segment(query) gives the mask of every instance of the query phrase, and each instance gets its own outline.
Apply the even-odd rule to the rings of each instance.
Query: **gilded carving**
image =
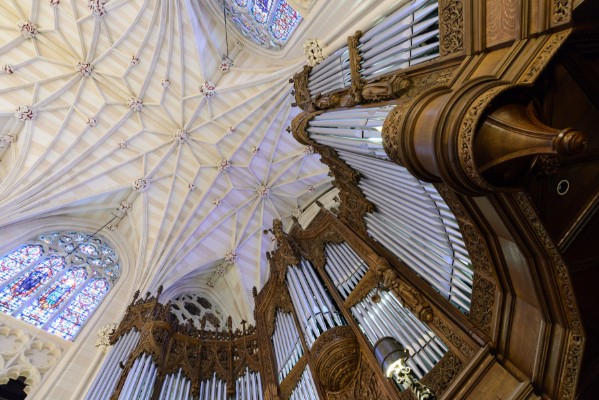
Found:
[[[348,45],[350,65],[350,70],[351,84],[350,93],[356,103],[360,103],[362,100],[362,80],[360,72],[362,59],[360,52],[358,48],[360,44],[359,40],[362,35],[362,31],[357,31],[355,35],[348,37]]]
[[[404,306],[414,313],[414,315],[424,322],[429,322],[433,320],[433,311],[431,307],[421,294],[413,288],[400,280],[396,273],[391,269],[387,269],[383,275],[383,280],[385,287],[393,291],[399,299],[401,299]]]
[[[311,101],[310,93],[308,87],[309,77],[312,67],[305,65],[302,71],[296,74],[293,79],[295,95],[295,100],[298,106],[305,111],[314,111]]]
[[[368,269],[364,276],[360,280],[349,295],[344,302],[344,307],[349,309],[358,303],[369,294],[371,290],[378,286],[380,279],[379,274],[372,269]]]
[[[439,18],[440,40],[440,46],[441,56],[443,56],[459,52],[464,50],[464,25],[463,4],[463,0],[439,0]]]
[[[521,192],[514,195],[520,209],[550,258],[556,275],[556,279],[562,299],[562,303],[566,310],[566,316],[568,320],[569,330],[566,347],[563,372],[560,380],[559,393],[559,398],[566,399],[575,398],[576,386],[582,360],[582,352],[584,345],[582,337],[582,325],[567,266],[565,264],[558,249],[548,234],[536,213],[528,197],[525,193]]]

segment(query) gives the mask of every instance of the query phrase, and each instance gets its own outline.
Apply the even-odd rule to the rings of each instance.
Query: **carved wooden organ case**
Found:
[[[596,81],[599,31],[590,16],[598,11],[597,2],[549,0],[529,1],[481,1],[446,0],[411,2],[367,31],[354,34],[345,45],[315,67],[306,66],[294,79],[295,101],[305,111],[294,120],[291,131],[301,144],[312,146],[330,168],[341,206],[332,213],[322,212],[305,231],[295,228],[282,264],[275,251],[273,273],[283,283],[286,267],[310,260],[347,325],[351,326],[360,350],[355,362],[376,370],[368,336],[373,334],[350,310],[362,300],[390,292],[447,347],[447,353],[423,379],[445,398],[571,398],[589,392],[597,380],[598,326],[588,281],[599,276],[593,242],[599,233],[599,218],[594,211],[599,207],[599,139],[594,134],[599,115]],[[347,246],[369,267],[352,290],[340,289],[325,268],[333,244]],[[344,391],[323,381],[325,363],[305,347],[304,354],[322,397],[355,396],[367,390],[366,380],[359,374],[346,383]],[[271,328],[275,310],[285,310],[286,298],[268,299],[268,285],[258,299],[271,305],[260,309]],[[447,280],[435,275],[436,264],[442,276],[446,262],[456,273]],[[380,390],[389,397],[397,396],[395,385],[381,383]],[[428,246],[412,240],[418,235],[441,240]],[[280,382],[280,396],[288,396],[289,377]],[[460,266],[438,248],[447,245]],[[440,226],[446,235],[434,230]]]

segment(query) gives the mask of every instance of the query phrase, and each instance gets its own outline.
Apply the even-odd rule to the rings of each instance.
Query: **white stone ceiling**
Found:
[[[264,253],[272,248],[271,235],[262,233],[277,217],[289,223],[292,212],[331,186],[326,167],[284,131],[299,110],[292,108],[289,79],[301,64],[266,61],[232,42],[229,46],[234,64],[226,74],[218,68],[225,48],[222,22],[206,10],[202,0],[193,4],[184,0],[117,0],[105,1],[68,0],[0,1],[0,132],[5,133],[0,164],[0,226],[47,216],[87,218],[99,228],[117,215],[110,225],[135,255],[135,287],[152,290],[162,283],[173,296],[186,292],[203,292],[219,301],[234,316],[247,316],[253,306],[251,288],[263,286],[269,272]],[[208,279],[215,281],[213,288],[208,285]],[[222,278],[214,273],[220,267]],[[230,262],[221,263],[227,254]]]

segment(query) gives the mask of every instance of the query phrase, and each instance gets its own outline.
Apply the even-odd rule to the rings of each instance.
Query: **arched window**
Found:
[[[79,232],[53,232],[40,235],[12,252],[0,258],[0,311],[13,316],[69,340],[73,340],[79,330],[110,289],[121,273],[116,253],[105,240]]]
[[[278,49],[284,46],[302,19],[299,13],[290,6],[285,0],[219,0],[219,4],[222,8],[223,1],[225,2],[225,6],[228,17],[237,27],[242,34],[256,43],[266,48]]]

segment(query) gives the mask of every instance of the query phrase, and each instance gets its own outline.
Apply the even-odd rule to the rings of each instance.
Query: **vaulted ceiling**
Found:
[[[242,36],[229,33],[229,56],[234,62],[229,71],[221,68],[222,57],[226,50],[224,28],[216,3],[202,0],[33,0],[29,2],[10,0],[0,2],[0,130],[0,227],[43,217],[77,218],[94,222],[90,226],[114,230],[134,254],[135,287],[153,290],[162,283],[173,295],[200,291],[226,305],[225,310],[239,316],[249,315],[253,306],[251,287],[262,287],[269,274],[264,252],[272,248],[272,236],[263,232],[277,217],[289,225],[292,215],[331,187],[327,169],[309,149],[298,144],[285,130],[299,110],[292,108],[289,79],[303,62],[299,40],[292,40],[282,55],[262,54],[246,41],[235,44]],[[315,26],[303,20],[304,30]],[[357,16],[365,5],[352,13]]]

